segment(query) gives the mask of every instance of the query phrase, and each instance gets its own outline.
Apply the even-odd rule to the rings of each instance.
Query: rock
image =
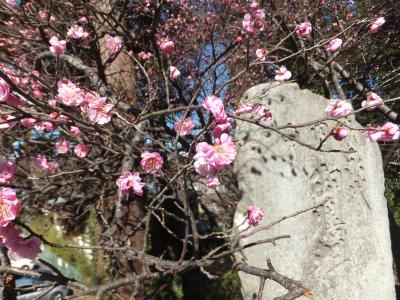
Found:
[[[357,150],[350,154],[335,152],[318,152],[248,122],[238,121],[234,139],[245,142],[238,153],[234,168],[242,195],[235,216],[235,223],[242,221],[248,205],[253,204],[264,208],[265,214],[264,224],[329,199],[325,206],[284,221],[266,231],[259,232],[254,236],[244,239],[242,243],[288,234],[290,238],[277,241],[276,247],[271,244],[259,245],[248,249],[237,255],[237,259],[246,261],[250,265],[267,269],[265,257],[270,257],[277,271],[295,280],[299,280],[314,293],[313,299],[328,300],[332,299],[357,300],[395,299],[394,282],[387,205],[384,195],[384,178],[381,155],[377,144],[371,142],[363,136],[361,131],[352,131],[346,139],[340,142],[329,136],[321,149]],[[307,90],[302,90],[294,83],[280,84],[275,83],[255,86],[245,93],[241,103],[262,103],[272,110],[273,120],[266,124],[277,126],[302,123],[322,118],[328,100]],[[335,121],[326,121],[314,126],[282,130],[289,135],[315,147],[335,125]],[[240,272],[245,299],[255,299],[259,285],[259,278]],[[271,299],[282,295],[287,291],[275,282],[267,281],[263,299]],[[352,115],[346,119],[346,124],[354,128],[361,128]]]

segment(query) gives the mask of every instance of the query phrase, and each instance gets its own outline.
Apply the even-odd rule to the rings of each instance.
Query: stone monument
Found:
[[[259,245],[245,250],[235,258],[242,260],[253,266],[267,269],[265,257],[270,257],[276,270],[284,275],[301,282],[315,294],[311,299],[320,300],[384,300],[395,300],[395,294],[387,206],[384,196],[384,178],[381,155],[377,144],[369,141],[360,131],[354,130],[341,143],[330,136],[323,145],[322,150],[341,150],[352,153],[314,151],[276,133],[243,121],[238,121],[234,140],[243,142],[236,159],[234,168],[242,195],[235,217],[236,222],[243,220],[248,205],[253,204],[263,208],[265,212],[264,224],[328,199],[324,206],[284,221],[267,231],[263,231],[241,242],[245,243],[289,233],[290,238],[277,241],[275,246],[271,244]],[[301,90],[296,83],[256,85],[248,90],[242,99],[242,103],[261,103],[271,110],[274,119],[266,124],[273,126],[304,123],[322,118],[328,100],[307,90]],[[317,125],[283,129],[282,132],[308,144],[316,146],[335,127],[336,121],[325,121]],[[255,299],[259,286],[259,278],[240,272],[245,299]],[[273,299],[286,293],[286,289],[271,281],[267,281],[262,299]],[[345,123],[353,128],[361,128],[352,115],[346,118]]]

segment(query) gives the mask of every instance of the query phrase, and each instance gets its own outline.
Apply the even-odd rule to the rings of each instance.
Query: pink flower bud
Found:
[[[0,102],[2,102],[6,101],[9,95],[10,89],[8,84],[4,79],[0,78]]]
[[[264,212],[262,208],[259,208],[254,205],[252,205],[248,207],[248,212],[247,210],[248,216],[248,224],[252,226],[256,226],[261,223],[264,217]]]
[[[81,131],[78,127],[74,126],[71,126],[70,129],[71,133],[73,136],[78,137],[80,135]]]
[[[342,44],[342,40],[339,38],[336,38],[329,40],[325,47],[326,51],[329,52],[335,52],[340,48]]]
[[[312,30],[312,26],[311,23],[307,22],[305,22],[296,26],[296,34],[301,38],[308,38],[310,35]]]
[[[89,147],[87,145],[83,144],[78,144],[77,146],[76,144],[76,148],[75,146],[74,152],[78,157],[82,158],[86,157],[89,151]]]
[[[160,44],[160,49],[162,53],[162,54],[167,55],[171,53],[172,53],[175,48],[175,45],[173,41],[166,41]]]
[[[380,17],[376,19],[372,22],[372,23],[369,30],[370,33],[375,33],[381,29],[381,28],[385,23],[386,22],[384,17]]]
[[[57,112],[53,112],[49,114],[49,118],[53,119],[57,119],[58,115],[58,113]]]
[[[70,146],[69,142],[65,140],[57,141],[55,145],[57,153],[61,154],[65,154],[69,152],[70,148]]]
[[[336,140],[340,141],[347,137],[349,133],[349,130],[347,128],[343,127],[339,127],[337,128],[336,128],[333,134],[333,136]]]

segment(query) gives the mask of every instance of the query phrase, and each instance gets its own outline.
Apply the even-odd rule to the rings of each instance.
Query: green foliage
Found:
[[[89,284],[96,284],[96,261],[95,254],[93,259],[89,259],[82,249],[64,248],[56,248],[45,245],[44,247],[50,252],[57,256],[77,269],[82,273],[84,283]],[[63,230],[59,230],[49,217],[45,216],[30,216],[28,223],[31,228],[36,232],[44,236],[49,241],[59,243],[75,245],[77,244],[76,237],[66,234]],[[97,239],[96,237],[95,224],[91,217],[87,222],[88,230],[90,236],[91,244]]]
[[[385,183],[385,196],[388,202],[388,206],[389,208],[392,212],[396,221],[397,225],[400,225],[400,179],[394,178],[386,178]]]
[[[241,283],[238,275],[237,272],[231,271],[227,271],[229,272],[224,273],[220,280],[219,281],[218,287],[214,289],[214,294],[212,298],[209,298],[215,300],[219,299],[234,300],[240,300],[242,299],[240,289],[241,291]]]

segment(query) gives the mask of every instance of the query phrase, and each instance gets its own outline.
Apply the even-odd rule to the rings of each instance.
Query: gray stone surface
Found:
[[[392,259],[386,201],[384,197],[384,180],[380,150],[376,144],[363,137],[360,131],[352,131],[349,137],[341,142],[329,138],[322,149],[357,150],[354,154],[316,152],[254,125],[239,121],[234,139],[245,142],[239,151],[234,167],[243,196],[235,216],[235,223],[243,220],[248,205],[253,203],[264,208],[265,212],[264,224],[322,201],[328,197],[331,199],[325,206],[281,223],[269,230],[261,232],[243,241],[248,242],[289,233],[292,238],[278,241],[276,246],[269,244],[256,246],[237,256],[237,260],[244,260],[251,265],[266,268],[266,256],[270,257],[277,270],[282,274],[301,281],[315,293],[313,299],[374,300],[378,299],[395,300]],[[272,110],[274,125],[297,124],[323,117],[328,100],[307,90],[302,90],[294,83],[280,85],[260,84],[248,90],[241,102],[262,103]],[[329,121],[316,126],[284,130],[308,144],[316,145],[336,123]],[[259,278],[240,273],[245,299],[252,299],[259,286]],[[267,281],[263,299],[272,299],[285,293],[285,289],[273,282]],[[361,126],[350,116],[345,122],[353,127]]]

